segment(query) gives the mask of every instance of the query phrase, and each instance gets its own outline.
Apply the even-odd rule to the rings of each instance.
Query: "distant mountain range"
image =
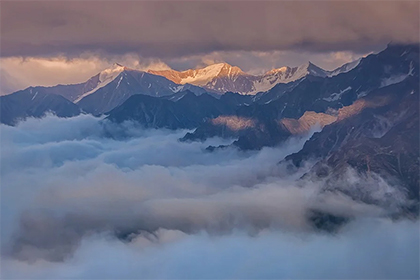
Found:
[[[191,84],[205,88],[208,91],[220,94],[228,92],[233,92],[243,94],[255,94],[259,92],[265,92],[269,90],[279,83],[289,83],[300,79],[308,75],[323,77],[332,76],[349,71],[358,65],[359,60],[346,64],[332,71],[327,71],[309,62],[298,67],[284,67],[271,70],[262,75],[251,75],[244,72],[238,67],[230,65],[226,63],[220,63],[212,65],[199,69],[182,71],[170,70],[155,71],[149,70],[148,72],[153,74],[162,76],[178,84]]]
[[[253,94],[266,91],[281,83],[284,84],[298,80],[308,75],[323,77],[334,75],[351,70],[357,63],[347,64],[331,72],[324,70],[310,63],[297,67],[284,67],[272,70],[261,76],[254,76],[243,72],[240,68],[224,63],[215,64],[204,68],[179,72],[174,70],[154,71],[150,70],[146,72],[132,69],[116,64],[111,68],[105,70],[92,77],[83,83],[67,85],[60,85],[49,87],[37,86],[24,89],[9,95],[17,94],[21,96],[25,95],[28,97],[21,99],[31,101],[33,96],[37,94],[44,95],[59,95],[76,104],[82,112],[97,115],[104,114],[121,105],[132,95],[141,94],[156,97],[163,97],[188,90],[198,95],[207,92],[215,96],[219,96],[227,92],[235,92],[241,94]],[[29,112],[13,113],[13,116],[5,116],[9,125],[16,120],[31,116],[37,117],[40,115]],[[3,103],[8,103],[11,97],[0,97]],[[37,101],[32,104],[26,104],[22,107],[31,107],[38,106]],[[51,108],[52,113],[58,113],[55,108]]]
[[[178,85],[163,77],[150,74],[146,72],[134,70],[115,63],[113,68],[107,69],[92,77],[84,83],[72,85],[59,85],[51,87],[30,87],[26,89],[12,94],[16,94],[32,96],[39,93],[60,95],[72,102],[78,105],[83,112],[89,113],[97,115],[105,113],[120,105],[131,96],[137,94],[141,94],[159,97],[170,95],[183,90],[189,90],[199,95],[206,91],[202,88],[187,84],[185,85]]]

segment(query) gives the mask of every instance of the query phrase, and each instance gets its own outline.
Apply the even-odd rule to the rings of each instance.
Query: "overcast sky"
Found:
[[[198,67],[217,62],[225,61],[251,73],[260,73],[275,67],[299,65],[309,60],[326,69],[332,69],[366,54],[384,49],[389,41],[407,43],[419,41],[419,1],[341,1],[311,2],[307,1],[257,2],[214,2],[166,1],[162,2],[116,1],[24,1],[1,1],[1,93],[30,85],[53,85],[59,83],[81,82],[116,61],[138,69],[161,69],[170,67],[179,70]]]

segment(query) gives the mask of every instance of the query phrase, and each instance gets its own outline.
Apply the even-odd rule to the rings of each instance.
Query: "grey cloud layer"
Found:
[[[326,51],[349,50],[364,52],[390,41],[405,42],[419,42],[419,3],[415,1],[327,2],[237,2],[189,2],[166,1],[158,2],[87,1],[80,2],[76,1],[50,2],[1,2],[1,56],[43,56],[63,53],[68,56],[77,55],[84,51],[102,51],[108,53],[118,53],[135,52],[144,56],[171,57],[220,51],[263,51],[292,49],[304,49],[312,51]]]

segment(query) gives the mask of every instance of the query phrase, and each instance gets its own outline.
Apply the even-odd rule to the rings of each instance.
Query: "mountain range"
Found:
[[[310,63],[296,68],[285,67],[272,70],[260,76],[253,76],[225,63],[212,65],[204,68],[179,72],[174,70],[154,71],[140,71],[117,65],[98,74],[81,84],[49,87],[31,87],[0,98],[2,123],[12,125],[27,117],[40,117],[47,112],[52,112],[61,117],[69,117],[84,113],[107,115],[104,121],[117,124],[127,121],[133,121],[147,128],[190,129],[181,141],[201,141],[215,136],[232,139],[231,145],[241,150],[255,150],[270,146],[276,146],[289,139],[305,135],[315,127],[319,130],[305,144],[302,150],[287,157],[284,161],[292,173],[304,167],[304,163],[313,162],[304,175],[304,179],[324,182],[325,191],[340,191],[357,200],[381,206],[392,205],[394,213],[418,215],[419,191],[419,44],[407,45],[390,44],[385,50],[345,65],[334,71],[326,71]],[[355,182],[349,180],[348,170],[352,170],[366,180]],[[388,182],[386,186],[378,186],[371,182],[379,177]],[[209,151],[225,147],[208,147]]]
[[[124,106],[137,106],[134,115],[131,110],[122,109],[110,111],[108,119],[119,122],[130,120],[139,122],[149,127],[187,128],[196,127],[193,131],[186,134],[181,141],[201,141],[215,136],[233,139],[231,145],[243,150],[260,149],[267,146],[275,146],[293,137],[304,135],[315,127],[319,129],[298,153],[290,155],[284,160],[292,172],[304,167],[304,163],[313,162],[303,177],[306,180],[323,181],[324,191],[342,192],[356,200],[386,208],[395,215],[418,215],[419,203],[419,80],[419,45],[389,45],[383,52],[370,55],[360,60],[355,67],[346,72],[329,76],[308,75],[303,78],[285,84],[279,83],[268,91],[252,95],[245,95],[229,92],[217,99],[207,94],[196,96],[192,94],[179,93],[169,98],[175,101],[169,106],[181,108],[182,115],[175,114],[169,117],[161,113],[175,110],[164,109],[165,105],[156,110],[149,110],[145,99],[138,96],[130,98]],[[207,109],[213,108],[197,127],[195,114],[203,109],[184,105],[183,98],[194,100],[194,104],[204,97],[212,102],[207,102]],[[348,170],[353,170],[361,180],[352,181]],[[209,151],[225,148],[221,147],[208,147]],[[172,119],[183,119],[174,126]],[[223,110],[217,110],[221,105],[225,106]],[[387,184],[380,184],[381,180],[385,180]]]
[[[268,90],[278,84],[284,84],[298,80],[308,75],[324,77],[338,74],[349,70],[358,63],[354,62],[343,66],[333,71],[326,71],[310,63],[297,67],[284,67],[272,70],[263,75],[255,76],[243,72],[240,68],[224,63],[215,64],[204,68],[179,72],[174,70],[154,71],[140,71],[117,64],[110,68],[106,69],[82,83],[47,87],[40,86],[30,87],[5,96],[0,97],[5,106],[12,107],[7,103],[13,99],[12,95],[26,96],[25,100],[32,100],[33,95],[59,95],[79,106],[81,112],[97,115],[104,114],[121,105],[132,95],[140,94],[158,97],[162,97],[189,90],[197,95],[206,92],[217,97],[227,92],[235,92],[241,94],[254,94]],[[40,114],[34,114],[30,110],[26,112],[17,112],[1,119],[8,120],[7,125],[28,117],[38,117]],[[22,107],[33,107],[39,105],[35,102],[32,104],[18,105]],[[40,106],[37,112],[45,113]],[[53,108],[49,108],[54,113],[59,113]],[[64,106],[66,101],[62,100]]]
[[[170,70],[153,71],[149,70],[148,72],[153,74],[162,76],[178,84],[191,84],[205,88],[208,92],[214,92],[218,94],[223,94],[227,92],[234,92],[242,94],[255,94],[259,92],[265,92],[269,90],[279,83],[289,83],[300,79],[308,75],[323,77],[332,76],[349,71],[357,65],[359,60],[346,64],[332,71],[328,71],[324,70],[310,62],[298,67],[283,67],[271,70],[262,75],[252,75],[244,72],[238,67],[230,65],[226,63],[220,63],[212,65],[199,69],[182,71]]]

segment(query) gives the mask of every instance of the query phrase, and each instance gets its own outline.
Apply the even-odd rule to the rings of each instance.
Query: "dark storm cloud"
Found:
[[[168,1],[162,2],[82,1],[68,1],[18,2],[1,3],[1,56],[44,56],[63,53],[67,56],[77,55],[85,51],[99,51],[116,54],[136,52],[144,56],[163,57],[172,57],[218,51],[263,51],[293,49],[302,49],[322,52],[343,50],[366,51],[390,41],[405,42],[417,42],[419,38],[419,3],[415,1],[407,2],[400,1],[342,2],[237,2],[187,2]]]

